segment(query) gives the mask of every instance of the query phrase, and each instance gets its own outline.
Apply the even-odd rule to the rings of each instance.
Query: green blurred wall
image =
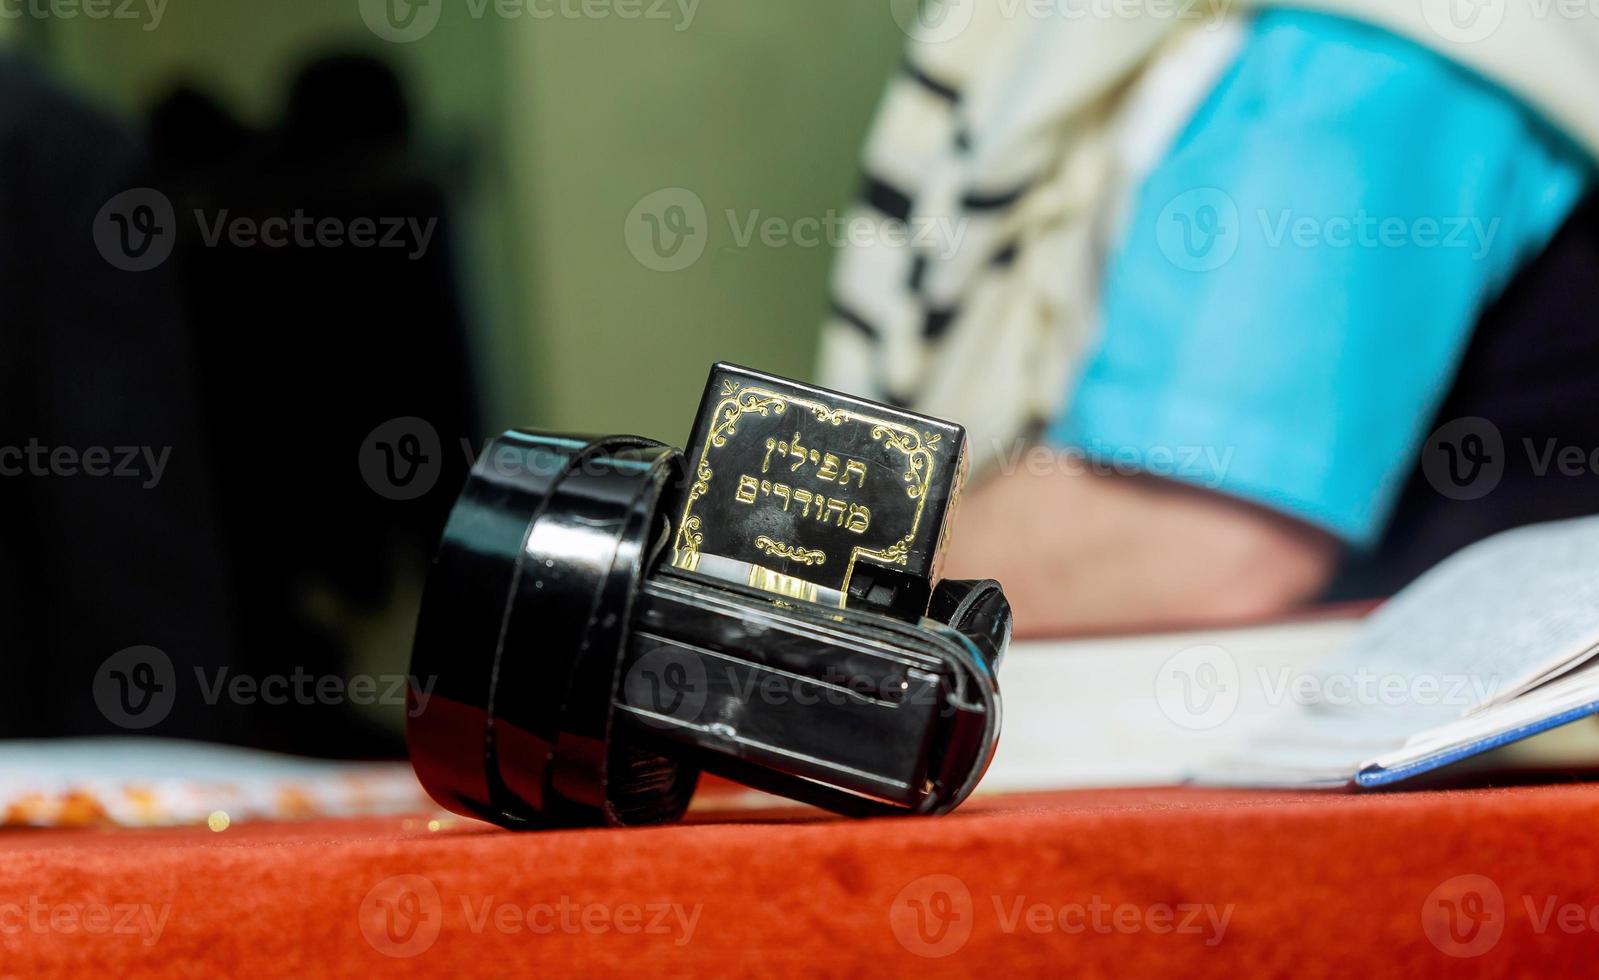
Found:
[[[687,19],[679,6],[673,18],[507,18],[464,0],[444,0],[437,26],[419,41],[390,44],[368,29],[357,0],[170,0],[159,27],[116,21],[60,20],[40,25],[43,50],[63,74],[94,97],[132,113],[181,76],[196,79],[251,118],[270,119],[293,67],[321,50],[358,48],[386,56],[407,76],[433,143],[476,148],[466,208],[473,232],[466,246],[492,424],[638,432],[675,441],[683,439],[709,363],[721,357],[803,376],[810,371],[832,253],[828,247],[739,247],[728,218],[820,219],[846,206],[854,191],[857,148],[902,40],[885,3],[850,0],[702,0]],[[644,196],[668,186],[689,189],[708,209],[708,244],[700,261],[679,272],[655,272],[635,257],[623,235],[630,211]]]

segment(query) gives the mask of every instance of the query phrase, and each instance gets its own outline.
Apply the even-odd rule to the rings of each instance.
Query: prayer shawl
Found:
[[[1103,267],[1135,190],[1236,56],[1244,41],[1246,19],[1221,0],[952,0],[894,0],[894,14],[911,38],[902,67],[888,87],[863,153],[864,185],[850,227],[875,229],[870,236],[853,232],[834,270],[832,311],[822,335],[821,383],[961,422],[968,428],[974,474],[1013,453],[1061,410],[1095,329]],[[1599,157],[1599,117],[1587,100],[1599,89],[1599,17],[1566,18],[1557,0],[1316,0],[1301,5],[1369,21],[1426,44],[1506,86]]]

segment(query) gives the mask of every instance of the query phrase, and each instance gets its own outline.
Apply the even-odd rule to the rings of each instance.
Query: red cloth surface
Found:
[[[13,831],[0,836],[0,971],[8,975],[312,976],[689,974],[1169,976],[1523,974],[1592,976],[1599,967],[1599,784],[1354,796],[1168,789],[1071,792],[979,799],[948,818],[848,821],[815,814],[701,816],[693,824],[642,830],[513,834],[462,820],[430,833],[422,819],[373,819],[164,831]]]

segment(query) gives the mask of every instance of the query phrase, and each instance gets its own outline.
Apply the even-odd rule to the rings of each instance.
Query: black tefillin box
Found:
[[[938,561],[965,474],[965,432],[960,426],[725,364],[714,366],[689,444],[690,485],[677,521],[672,566],[829,606],[874,609],[912,619],[926,612]]]
[[[965,472],[965,434],[961,426],[734,366],[714,366],[686,453],[648,440],[507,432],[484,451],[452,513],[425,591],[411,673],[434,686],[425,699],[414,690],[407,734],[417,774],[434,798],[450,809],[518,828],[664,822],[682,815],[701,769],[847,814],[940,813],[956,807],[975,788],[997,745],[1001,706],[995,673],[1010,635],[1010,609],[997,582],[938,580],[938,565]]]

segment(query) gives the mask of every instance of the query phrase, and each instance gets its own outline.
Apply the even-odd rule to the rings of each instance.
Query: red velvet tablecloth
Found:
[[[379,976],[450,974],[556,976],[633,972],[643,975],[855,974],[1143,976],[1530,974],[1594,975],[1599,963],[1599,784],[1354,796],[1167,789],[1072,792],[979,799],[948,818],[851,821],[805,813],[702,815],[693,824],[645,830],[513,834],[462,820],[429,829],[426,816],[172,831],[14,831],[0,836],[0,968],[5,975]]]

